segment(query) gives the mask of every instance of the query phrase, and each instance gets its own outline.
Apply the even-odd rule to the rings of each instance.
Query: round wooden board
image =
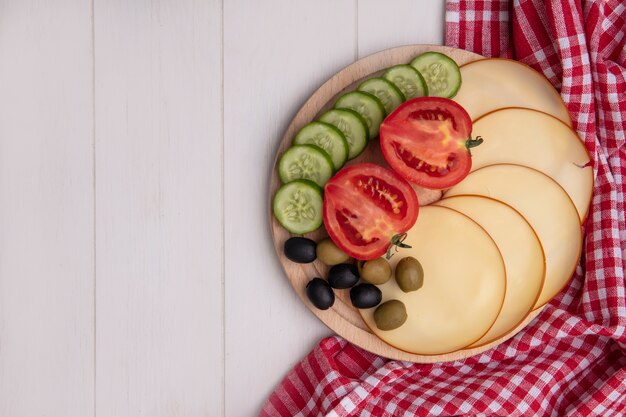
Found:
[[[332,106],[338,96],[355,88],[364,79],[381,74],[384,69],[393,65],[407,63],[418,54],[428,51],[438,51],[450,56],[460,65],[483,58],[478,54],[448,47],[432,45],[408,45],[382,51],[363,58],[341,70],[321,86],[304,104],[289,125],[280,143],[271,176],[269,194],[269,217],[274,246],[278,257],[289,280],[299,296],[311,311],[332,330],[352,343],[370,352],[392,359],[422,363],[429,363],[451,361],[468,357],[484,352],[512,337],[529,323],[540,313],[541,309],[535,310],[516,328],[508,334],[495,342],[472,349],[466,349],[446,354],[429,356],[412,354],[395,348],[387,344],[370,332],[356,309],[352,307],[349,298],[349,290],[335,290],[337,298],[332,308],[324,311],[316,309],[309,301],[305,292],[306,283],[313,277],[323,277],[327,275],[328,268],[319,261],[308,264],[299,264],[289,261],[283,254],[284,241],[293,236],[280,225],[272,214],[272,198],[281,184],[276,167],[277,158],[289,147],[296,132]],[[379,154],[378,140],[373,140],[359,157],[347,163],[374,162],[384,166],[388,166]],[[416,188],[421,205],[426,205],[440,199],[442,192]],[[322,227],[319,231],[305,235],[317,241],[328,235]]]

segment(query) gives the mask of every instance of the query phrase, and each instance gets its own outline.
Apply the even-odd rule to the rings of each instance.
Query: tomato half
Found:
[[[339,171],[326,185],[324,191],[323,216],[326,229],[334,243],[347,254],[357,259],[366,260],[377,258],[385,254],[394,235],[405,232],[416,223],[419,207],[417,196],[410,184],[397,174],[390,170],[374,164],[364,163],[350,166]]]
[[[401,105],[385,119],[380,128],[380,142],[383,156],[392,169],[409,181],[426,188],[443,189],[453,186],[467,176],[471,167],[470,147],[478,142],[471,142],[470,136],[472,126],[470,117],[463,107],[450,99],[435,97],[420,97],[408,101]]]

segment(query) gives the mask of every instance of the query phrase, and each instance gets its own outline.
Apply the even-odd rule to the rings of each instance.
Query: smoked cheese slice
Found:
[[[416,291],[405,293],[400,289],[393,278],[379,287],[383,295],[383,302],[393,299],[399,300],[405,304],[408,317],[405,323],[397,329],[384,331],[378,329],[373,318],[375,308],[359,310],[370,330],[387,343],[399,349],[416,354],[429,355],[449,353],[465,347],[481,338],[490,328],[501,310],[505,293],[505,272],[504,263],[497,247],[493,240],[482,227],[468,217],[458,212],[444,207],[427,206],[422,207],[417,221],[404,242],[412,247],[408,249],[401,249],[389,260],[392,268],[405,256],[412,256],[422,264],[424,272],[423,286]]]
[[[565,287],[574,272],[581,252],[582,236],[578,213],[574,205],[568,195],[559,184],[543,173],[528,167],[508,164],[499,164],[481,168],[471,173],[461,182],[447,191],[444,196],[449,197],[457,195],[480,195],[490,197],[508,204],[516,210],[526,219],[538,236],[543,248],[546,260],[546,272],[545,281],[539,297],[535,304],[535,308],[543,306]]]
[[[582,222],[586,216],[590,203],[593,187],[593,168],[587,165],[591,160],[583,143],[574,130],[555,117],[535,110],[519,108],[508,108],[494,111],[480,118],[473,123],[473,135],[482,137],[485,141],[479,146],[472,149],[472,171],[490,165],[501,163],[512,163],[537,169],[552,178],[562,186],[575,204]]]
[[[499,201],[483,196],[464,196],[460,195],[439,200],[435,205],[451,208],[465,214],[480,225],[494,240],[500,251],[504,261],[506,272],[506,292],[503,307],[496,321],[487,334],[471,346],[477,346],[489,343],[505,335],[519,325],[531,311],[538,298],[544,283],[545,269],[545,259],[540,241],[535,232],[524,218],[511,207]]]
[[[530,108],[552,114],[570,126],[572,125],[569,113],[558,92],[543,75],[526,65],[514,60],[498,58],[489,58],[471,62],[460,67],[462,83],[457,95],[453,99],[464,107],[473,120],[494,110],[506,107],[519,107]]]

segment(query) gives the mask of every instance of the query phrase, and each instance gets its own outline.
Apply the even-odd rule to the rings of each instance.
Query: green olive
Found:
[[[407,312],[404,303],[398,300],[390,300],[377,307],[374,313],[374,320],[377,327],[381,330],[394,330],[404,324],[407,319]]]
[[[338,248],[330,238],[326,238],[317,243],[316,252],[318,259],[326,265],[331,266],[347,262],[351,258]]]
[[[422,266],[418,260],[412,257],[405,257],[398,262],[395,272],[395,278],[400,289],[404,292],[408,292],[415,291],[421,288],[423,284],[424,274]]]
[[[357,264],[361,279],[371,284],[380,285],[386,283],[391,278],[392,270],[388,262],[383,257],[371,260],[365,262],[361,261]]]

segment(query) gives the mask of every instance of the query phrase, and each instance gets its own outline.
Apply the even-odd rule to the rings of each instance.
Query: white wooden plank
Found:
[[[283,274],[272,247],[267,214],[269,175],[280,139],[291,118],[309,95],[330,76],[353,60],[355,51],[355,2],[331,0],[315,1],[272,0],[260,2],[227,1],[224,10],[225,173],[226,271],[226,416],[256,416],[262,403],[285,374],[323,337],[331,333],[301,302]]]
[[[444,38],[444,22],[445,0],[389,0],[383,3],[376,0],[358,0],[358,54],[360,58],[375,52],[392,47],[408,44],[443,44]]]
[[[221,4],[219,0],[204,1],[186,0],[95,0],[96,84],[96,226],[97,258],[96,412],[98,416],[135,417],[185,416],[184,417],[223,415],[223,352],[222,233]]]
[[[15,417],[52,416],[78,417],[93,416],[94,351],[93,292],[94,279],[93,192],[93,103],[91,2],[66,0],[54,2],[25,0],[18,2],[0,2],[0,416]]]

